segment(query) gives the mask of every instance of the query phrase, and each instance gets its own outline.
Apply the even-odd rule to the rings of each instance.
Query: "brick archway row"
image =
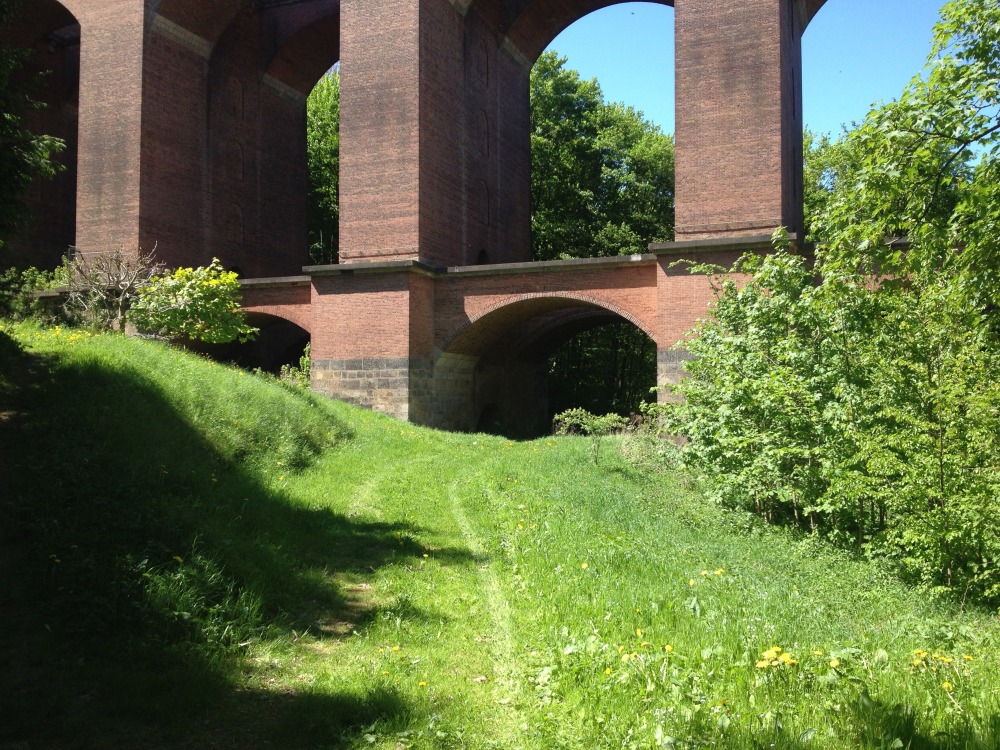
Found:
[[[80,26],[78,175],[74,242],[83,252],[155,246],[168,265],[203,264],[215,256],[247,277],[296,274],[306,260],[305,95],[322,73],[339,58],[343,61],[341,137],[341,258],[352,263],[411,259],[443,267],[531,260],[528,74],[534,58],[554,35],[581,16],[618,0],[215,0],[38,0],[24,16],[22,40],[44,32],[35,21],[73,14]],[[678,240],[766,233],[779,224],[801,230],[800,34],[824,0],[674,0],[677,35],[676,215]]]
[[[157,246],[159,257],[171,266],[205,264],[214,256],[246,277],[272,278],[299,273],[306,256],[305,91],[338,57],[342,62],[340,168],[340,267],[307,269],[308,309],[300,280],[286,286],[298,302],[262,301],[259,311],[287,315],[312,333],[316,388],[416,421],[443,425],[441,382],[435,370],[442,357],[476,357],[456,348],[541,305],[590,306],[637,322],[661,347],[661,376],[677,366],[668,346],[705,311],[707,288],[664,262],[665,255],[632,261],[608,259],[568,266],[531,264],[529,71],[535,55],[562,27],[615,0],[222,0],[37,0],[44,8],[73,11],[81,29],[76,244],[82,252]],[[687,253],[710,247],[724,254],[783,225],[794,233],[802,229],[801,35],[823,0],[674,0],[676,33],[676,235]],[[247,294],[265,294],[264,282]]]

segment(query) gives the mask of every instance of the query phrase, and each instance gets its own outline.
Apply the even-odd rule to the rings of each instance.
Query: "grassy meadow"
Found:
[[[977,611],[893,581],[876,563],[854,559],[811,538],[771,528],[708,504],[686,475],[637,471],[609,440],[596,466],[586,438],[563,437],[516,443],[490,436],[446,434],[403,424],[150,342],[69,330],[6,325],[0,336],[0,748],[525,748],[1000,748],[1000,623],[995,612]]]

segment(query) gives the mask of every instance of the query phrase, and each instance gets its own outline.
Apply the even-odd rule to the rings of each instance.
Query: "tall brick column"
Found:
[[[82,27],[79,109],[77,228],[76,243],[83,251],[98,251],[123,245],[132,248],[139,245],[141,134],[143,94],[145,3],[131,0],[127,2],[82,3],[78,17]]]
[[[807,21],[807,6],[800,0],[741,0],[737,2],[676,0],[676,239],[685,240],[768,233],[781,224],[794,233],[802,230],[802,166],[801,35]],[[811,1],[809,8],[814,11],[819,4]]]
[[[442,0],[343,0],[341,20],[342,55],[340,252],[342,262],[410,259],[445,266],[530,260],[530,168],[528,86],[529,63],[500,50],[496,29],[469,2]]]
[[[495,20],[482,16],[474,4],[461,0],[343,0],[341,11],[341,143],[340,266],[314,270],[314,317],[324,322],[313,329],[313,388],[417,422],[431,421],[434,300],[432,281],[421,268],[530,260],[530,149],[528,86],[529,64],[500,49]]]

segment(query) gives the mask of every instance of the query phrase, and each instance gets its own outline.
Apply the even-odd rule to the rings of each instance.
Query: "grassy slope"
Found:
[[[517,444],[490,437],[440,434],[307,396],[148,342],[19,328],[27,353],[19,355],[0,334],[0,446],[3,450],[0,603],[3,631],[0,743],[27,740],[34,747],[467,747],[471,748],[690,747],[995,747],[1000,739],[1000,639],[996,618],[931,603],[927,596],[885,580],[876,566],[847,559],[807,540],[753,526],[704,504],[682,478],[636,476],[610,449],[595,468],[586,442],[568,437]],[[761,655],[776,644],[794,654],[794,666]]]

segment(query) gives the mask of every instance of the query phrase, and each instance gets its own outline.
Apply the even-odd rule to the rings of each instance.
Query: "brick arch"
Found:
[[[308,333],[312,333],[313,321],[311,310],[311,288],[307,279],[283,279],[244,281],[241,285],[241,309],[250,314],[263,315],[292,323]]]
[[[260,327],[261,322],[269,323],[278,321],[295,325],[307,335],[311,334],[312,321],[307,307],[303,309],[278,303],[270,304],[260,304],[242,305],[241,309],[246,313],[248,324]]]
[[[512,437],[534,437],[548,430],[548,355],[559,342],[590,328],[612,322],[628,322],[656,340],[639,318],[614,303],[583,293],[524,293],[487,306],[451,335],[432,361],[430,374],[433,385],[432,412],[427,415],[431,423],[457,430],[497,430]]]
[[[80,13],[75,0],[34,0],[30,13],[19,13],[9,28],[0,29],[0,39],[24,46],[29,46],[45,38],[54,32],[64,28],[80,24]]]
[[[482,356],[492,344],[516,327],[522,326],[533,318],[561,312],[576,311],[582,308],[605,313],[610,318],[619,318],[634,325],[655,341],[656,337],[651,328],[630,312],[615,304],[589,295],[569,292],[524,293],[492,304],[473,316],[463,325],[449,335],[438,349],[441,354],[453,354]],[[558,321],[553,321],[554,325],[559,325]]]
[[[194,41],[203,43],[210,50],[215,44],[240,12],[247,7],[246,0],[213,0],[209,2],[202,0],[154,0],[149,17],[153,26],[162,25],[172,32],[180,30],[195,37]]]
[[[509,46],[521,53],[526,61],[533,63],[547,46],[564,30],[578,20],[595,11],[633,0],[506,0],[505,19],[501,31]],[[805,13],[804,28],[828,0],[804,0],[803,8]],[[643,0],[652,3],[674,6],[676,0]]]
[[[272,29],[266,55],[265,74],[280,81],[307,96],[317,82],[340,58],[340,36],[341,0],[313,0],[295,6],[275,8],[265,14],[265,25]]]
[[[595,11],[633,0],[513,0],[508,2],[507,19],[503,32],[508,45],[518,51],[529,63],[533,63],[558,34],[578,20]],[[647,0],[657,4],[673,6],[675,0]]]

